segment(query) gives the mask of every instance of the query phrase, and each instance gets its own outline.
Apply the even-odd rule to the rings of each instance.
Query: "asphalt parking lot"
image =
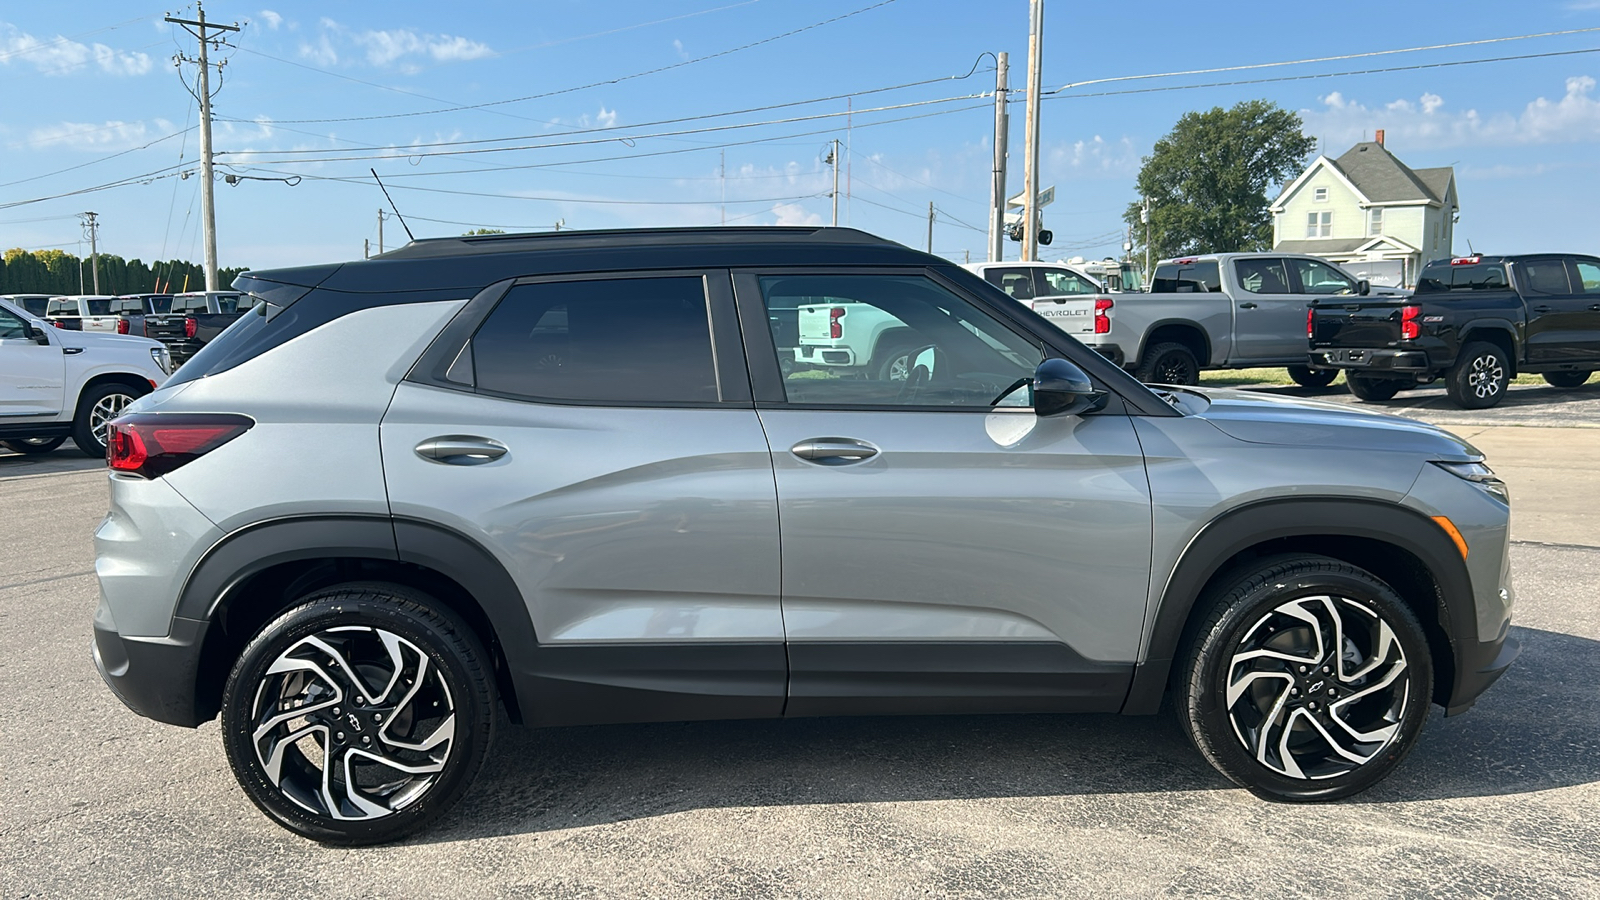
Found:
[[[1513,546],[1522,658],[1467,716],[1432,720],[1420,745],[1393,777],[1355,800],[1311,807],[1267,804],[1225,782],[1188,746],[1171,717],[940,717],[706,723],[502,732],[483,778],[441,827],[399,845],[348,852],[305,843],[268,823],[236,788],[225,763],[215,722],[193,731],[151,723],[130,713],[103,687],[88,656],[89,627],[97,596],[89,534],[104,511],[104,471],[69,447],[39,459],[0,455],[0,827],[0,897],[717,897],[1415,896],[1600,897],[1600,602],[1600,492],[1587,466],[1600,448],[1600,431],[1531,424],[1600,425],[1600,385],[1554,409],[1513,394],[1499,413],[1528,417],[1511,423],[1478,414],[1451,427],[1502,442],[1519,461],[1506,473],[1518,502]],[[1450,418],[1419,392],[1381,406],[1425,418]],[[1588,478],[1539,482],[1551,472],[1581,472]]]

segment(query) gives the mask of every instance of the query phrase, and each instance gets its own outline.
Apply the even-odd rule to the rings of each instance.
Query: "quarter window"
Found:
[[[700,277],[602,279],[517,285],[507,292],[471,341],[476,387],[483,391],[534,399],[645,405],[656,403],[713,403],[719,400],[704,283]]]
[[[1331,236],[1332,211],[1321,211],[1308,213],[1306,238],[1325,238]]]
[[[1240,259],[1235,262],[1236,276],[1241,287],[1247,292],[1259,294],[1278,294],[1289,293],[1288,281],[1283,259]]]
[[[787,402],[808,405],[989,409],[995,406],[1031,406],[1028,385],[1041,356],[1038,344],[1014,332],[962,298],[925,277],[890,275],[800,275],[761,277],[761,291],[768,311],[798,308],[798,344],[784,382]]]

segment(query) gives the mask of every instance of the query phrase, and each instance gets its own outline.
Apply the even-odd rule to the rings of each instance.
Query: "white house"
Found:
[[[1274,217],[1274,249],[1281,252],[1305,253],[1323,257],[1374,283],[1392,286],[1412,286],[1423,263],[1452,255],[1453,225],[1459,211],[1452,167],[1412,170],[1383,147],[1384,131],[1378,130],[1375,141],[1359,143],[1335,160],[1321,155],[1298,178],[1287,186],[1270,208]]]

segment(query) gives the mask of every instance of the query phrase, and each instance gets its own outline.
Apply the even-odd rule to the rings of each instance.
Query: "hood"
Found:
[[[61,337],[62,346],[68,348],[81,348],[87,351],[99,349],[136,349],[162,346],[159,341],[139,336],[110,333],[69,331],[64,329],[53,329],[53,332]]]
[[[1462,461],[1481,459],[1484,455],[1469,443],[1436,426],[1418,421],[1341,404],[1233,390],[1194,388],[1166,388],[1199,398],[1194,413],[1234,439],[1253,443],[1398,452],[1414,452],[1434,459]]]

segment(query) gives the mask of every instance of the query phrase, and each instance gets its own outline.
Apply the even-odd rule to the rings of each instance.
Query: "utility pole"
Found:
[[[832,166],[833,185],[831,194],[832,202],[832,223],[833,227],[838,227],[839,185],[839,142],[836,137],[832,142],[832,150],[827,160]]]
[[[385,211],[379,207],[378,212],[377,233],[378,253],[381,255],[384,251],[383,224],[385,217]]]
[[[1008,80],[1008,53],[1001,52],[997,54],[997,69],[992,182],[988,258],[991,263],[1003,261],[1004,245],[1004,216],[1006,196],[1006,174],[1009,122],[1007,106]]]
[[[1040,214],[1038,206],[1039,166],[1041,69],[1042,63],[1043,0],[1030,0],[1029,68],[1027,80],[1024,179],[1023,235],[1021,255],[1022,261],[1035,261],[1037,257]]]
[[[931,200],[929,204],[928,215],[927,248],[927,253],[932,254],[934,225],[935,219],[935,208],[934,204]]]
[[[1148,197],[1142,198],[1141,221],[1145,227],[1144,244],[1145,254],[1144,269],[1142,273],[1142,281],[1149,284],[1152,280],[1151,269],[1150,224],[1150,202]]]
[[[91,211],[79,214],[84,217],[83,223],[91,244],[91,269],[93,286],[96,296],[100,293],[98,274],[97,234],[98,227],[97,213]],[[81,265],[80,267],[80,292],[83,288]]]
[[[197,63],[199,67],[199,81],[201,178],[206,290],[219,290],[214,197],[213,148],[212,137],[208,47],[222,47],[221,33],[241,31],[238,25],[219,25],[207,22],[201,4],[196,0],[197,22],[167,16],[164,21],[182,26],[199,41],[199,56],[197,60],[190,59],[180,53],[175,58],[175,66],[185,62]],[[219,72],[225,63],[218,63]],[[215,34],[208,35],[208,29]]]

